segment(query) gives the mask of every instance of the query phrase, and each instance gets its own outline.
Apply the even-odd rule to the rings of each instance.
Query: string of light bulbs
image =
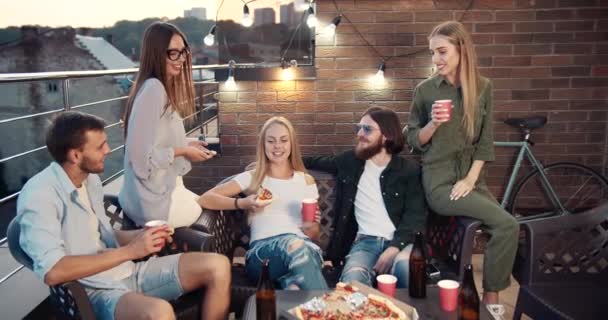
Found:
[[[401,55],[385,56],[380,53],[377,48],[368,41],[344,12],[340,10],[336,0],[332,0],[337,13],[338,13],[327,26],[325,26],[319,35],[330,36],[335,36],[336,30],[343,18],[349,23],[356,33],[363,41],[367,47],[371,48],[380,60],[377,72],[369,79],[378,85],[385,81],[385,73],[387,68],[387,64],[391,59],[412,56],[428,51],[426,48],[412,51]],[[294,0],[294,9],[298,11],[303,11],[302,18],[292,34],[288,45],[283,52],[279,64],[283,71],[283,78],[286,80],[292,80],[287,75],[290,67],[297,67],[297,60],[285,61],[285,57],[288,51],[291,47],[294,39],[306,17],[306,24],[310,29],[317,28],[318,22],[314,8],[314,4],[315,0]],[[215,44],[215,37],[219,12],[225,0],[222,0],[216,12],[216,23],[210,29],[204,39],[205,46],[211,46]],[[248,1],[242,0],[243,6],[243,17],[240,24],[247,28],[253,26],[253,22],[248,4],[258,0],[252,0]],[[235,60],[229,60],[228,78],[225,84],[229,87],[236,87],[234,76],[236,65]],[[458,20],[461,21],[465,14],[472,9],[475,0],[471,0]],[[438,7],[436,0],[433,0],[434,6]]]
[[[336,1],[337,0],[332,0],[333,3],[338,15],[326,29],[326,33],[333,35],[337,26],[340,22],[340,18],[343,17],[351,25],[355,32],[363,41],[367,47],[371,48],[380,59],[381,61],[378,66],[376,74],[369,79],[376,84],[380,84],[385,81],[385,77],[384,77],[388,62],[392,59],[413,56],[429,51],[425,48],[399,55],[389,56],[382,55],[376,48],[376,47],[369,42],[358,29],[354,23],[349,19],[347,15],[340,10]],[[469,12],[472,8],[475,0],[470,0],[468,4],[458,21],[461,21],[467,12]],[[433,0],[434,7],[437,8],[437,0]],[[328,30],[328,28],[332,28],[332,24],[334,26],[332,30]]]

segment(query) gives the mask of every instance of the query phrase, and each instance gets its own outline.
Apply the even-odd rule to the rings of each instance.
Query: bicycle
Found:
[[[533,154],[531,148],[535,144],[530,138],[532,130],[541,128],[547,123],[547,118],[543,116],[536,116],[528,118],[511,118],[504,121],[507,125],[521,129],[525,135],[523,141],[507,142],[493,142],[496,147],[512,147],[519,148],[519,152],[507,185],[501,204],[503,208],[515,216],[520,223],[545,217],[580,213],[608,202],[608,180],[593,169],[581,164],[566,162],[557,162],[544,166]],[[532,166],[532,170],[528,173],[515,184],[525,156]]]

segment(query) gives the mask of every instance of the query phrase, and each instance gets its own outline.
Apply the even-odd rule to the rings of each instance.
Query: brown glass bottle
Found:
[[[479,311],[480,303],[478,294],[475,285],[473,275],[473,269],[471,264],[468,264],[465,268],[463,282],[459,293],[458,300],[458,308],[459,320],[479,320]]]
[[[410,296],[416,298],[426,298],[426,285],[427,281],[426,266],[426,259],[423,247],[423,236],[421,232],[417,232],[415,235],[415,239],[409,260],[409,278],[408,287]]]
[[[276,300],[275,291],[273,287],[272,281],[270,277],[269,266],[269,261],[266,259],[262,261],[262,269],[257,288],[256,295],[256,320],[276,320]]]

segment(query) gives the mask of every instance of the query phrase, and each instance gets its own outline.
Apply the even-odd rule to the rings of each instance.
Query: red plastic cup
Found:
[[[376,277],[377,283],[377,287],[379,291],[389,296],[394,297],[395,295],[397,279],[395,276],[387,274],[383,274]]]
[[[435,104],[441,105],[441,107],[435,107],[440,109],[442,111],[436,110],[442,113],[447,115],[449,121],[451,119],[452,101],[452,100],[447,99],[449,100],[437,100],[436,99]]]
[[[146,230],[152,228],[161,226],[166,225],[168,225],[168,222],[164,220],[152,220],[145,223],[144,228]],[[163,241],[161,245],[159,246],[164,247],[165,243],[165,239],[163,237]]]
[[[459,282],[452,280],[442,280],[438,282],[440,302],[441,309],[448,311],[453,311],[456,309],[458,302]]]
[[[318,207],[317,200],[315,199],[310,198],[308,199],[303,199],[302,202],[302,208],[301,212],[302,216],[302,221],[305,222],[313,222],[315,219],[316,212],[318,211]]]

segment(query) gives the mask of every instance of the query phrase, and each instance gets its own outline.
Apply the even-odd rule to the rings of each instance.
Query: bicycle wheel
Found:
[[[522,179],[515,188],[507,209],[519,220],[527,220],[540,217],[562,214],[574,214],[586,211],[602,204],[608,202],[608,180],[591,168],[579,164],[562,162],[551,164],[545,167],[543,171],[554,192],[565,211],[561,213],[558,205],[553,202],[548,189],[544,187],[540,173],[538,169],[531,172]]]

